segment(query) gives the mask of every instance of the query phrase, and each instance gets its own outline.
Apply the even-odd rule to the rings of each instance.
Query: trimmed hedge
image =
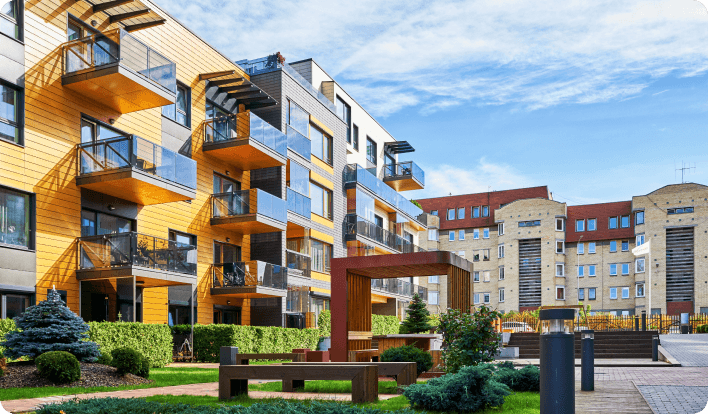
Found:
[[[109,354],[116,348],[127,347],[134,349],[146,357],[152,367],[163,367],[172,362],[173,347],[171,331],[169,325],[136,323],[130,322],[89,322],[90,329],[88,333],[90,340],[98,343],[102,353]]]
[[[240,353],[288,353],[297,348],[316,349],[320,335],[320,329],[301,329],[274,327],[249,326],[218,324],[211,324],[207,325],[194,325],[194,351],[196,359],[203,362],[219,362],[220,346],[233,346],[238,347]]]
[[[384,315],[380,315],[372,314],[372,331],[373,335],[384,335],[399,334],[400,326],[400,322],[396,316]]]
[[[405,345],[407,346],[395,347],[386,349],[380,356],[380,362],[416,362],[417,376],[419,376],[423,373],[431,369],[433,365],[432,357],[431,353],[418,348],[412,345]]]
[[[322,310],[318,316],[317,324],[320,331],[320,335],[324,337],[331,336],[331,314],[330,310]]]

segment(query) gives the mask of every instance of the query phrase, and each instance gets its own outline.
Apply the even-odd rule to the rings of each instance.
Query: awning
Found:
[[[108,22],[112,24],[120,22],[126,31],[131,32],[163,24],[167,20],[154,11],[149,8],[139,0],[86,0],[88,4],[92,5],[94,13],[102,12],[109,16]]]
[[[415,151],[413,147],[406,141],[397,141],[395,142],[388,142],[384,144],[384,151],[393,154],[409,153]]]
[[[228,99],[235,99],[237,105],[243,104],[249,110],[276,105],[277,101],[257,86],[233,70],[228,71],[224,71],[200,74],[198,79],[207,81],[207,87],[217,87],[219,93],[226,93]]]

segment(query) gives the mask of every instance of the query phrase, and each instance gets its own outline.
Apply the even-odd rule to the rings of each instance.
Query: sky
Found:
[[[495,0],[424,1],[420,0],[294,1],[158,0],[159,5],[233,60],[258,58],[280,51],[288,63],[312,57],[397,139],[410,142],[417,151],[407,155],[426,171],[426,189],[406,193],[411,199],[547,185],[556,199],[572,205],[627,200],[681,180],[680,166],[689,165],[684,181],[708,184],[708,156],[705,136],[708,129],[708,9],[697,0],[634,1],[604,1],[546,0],[542,2]]]

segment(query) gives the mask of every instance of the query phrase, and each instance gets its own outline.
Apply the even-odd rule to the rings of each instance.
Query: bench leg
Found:
[[[248,380],[244,379],[234,379],[223,376],[220,376],[219,381],[219,400],[228,400],[238,395],[242,395],[243,394],[248,395]]]
[[[297,389],[304,389],[305,385],[305,380],[299,380],[287,378],[282,380],[282,391],[285,392],[293,392]]]
[[[374,366],[368,366],[361,373],[352,379],[352,403],[359,403],[376,402],[378,399],[378,367]]]

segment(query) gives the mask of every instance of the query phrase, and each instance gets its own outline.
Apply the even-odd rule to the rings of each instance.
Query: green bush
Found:
[[[79,380],[81,375],[81,369],[78,359],[71,353],[64,351],[50,351],[40,355],[35,359],[35,363],[39,376],[47,379],[55,383],[63,384],[73,382]]]
[[[182,324],[180,325],[173,325],[171,328],[171,333],[174,335],[187,335],[191,333],[191,325],[187,324]]]
[[[372,314],[372,331],[373,335],[387,335],[398,334],[400,329],[400,322],[396,316],[386,315],[380,315]]]
[[[696,331],[696,333],[708,333],[708,324],[704,324],[704,325],[697,326]]]
[[[540,389],[540,371],[538,367],[529,364],[520,370],[516,370],[510,362],[504,365],[501,364],[497,365],[495,374],[493,380],[506,385],[514,391],[521,392],[527,392],[532,391],[537,393]],[[507,364],[511,364],[510,368]]]
[[[126,322],[89,322],[90,329],[88,333],[90,340],[98,343],[102,353],[111,353],[114,349],[122,347],[129,347],[143,354],[148,360],[151,367],[163,367],[172,361],[173,348],[171,331],[169,325],[159,324],[149,324]]]
[[[496,331],[494,323],[502,314],[483,305],[475,309],[474,314],[465,313],[455,309],[448,309],[447,313],[441,315],[438,331],[443,334],[442,355],[442,361],[447,373],[453,373],[465,366],[470,366],[493,361],[500,345],[500,334]]]
[[[321,337],[322,336],[331,336],[331,314],[330,310],[322,310],[318,316],[317,322]]]
[[[411,345],[391,348],[386,349],[380,356],[380,362],[415,362],[417,365],[417,374],[419,377],[422,373],[431,369],[433,365],[432,356],[430,353]]]
[[[460,369],[458,373],[444,375],[438,378],[431,379],[425,384],[416,384],[408,386],[403,393],[409,400],[414,407],[443,412],[475,412],[491,407],[500,407],[504,402],[504,397],[511,393],[507,386],[493,380],[494,368],[486,363],[476,366],[467,366]]]
[[[208,325],[194,325],[194,352],[197,360],[205,362],[219,362],[220,346],[233,346],[238,347],[240,353],[288,353],[297,348],[316,349],[320,335],[319,329],[301,329],[273,327],[245,326],[237,325],[212,324]]]
[[[150,363],[145,356],[140,353],[140,352],[128,347],[121,347],[113,350],[111,353],[113,364],[117,369],[118,375],[132,374],[140,376],[144,378],[148,378],[149,374]]]
[[[101,351],[101,353],[96,362],[99,364],[110,366],[112,365],[112,358],[111,354],[105,351]]]

